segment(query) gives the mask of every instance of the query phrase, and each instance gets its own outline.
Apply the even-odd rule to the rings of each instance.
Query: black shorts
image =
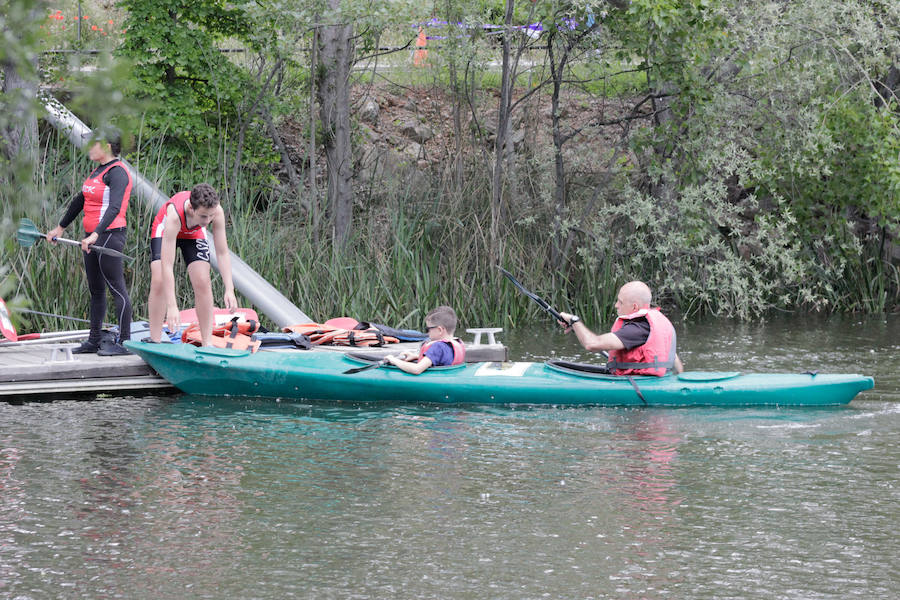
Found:
[[[180,249],[186,265],[188,265],[195,261],[199,261],[210,262],[210,251],[209,242],[205,239],[176,239],[176,247]],[[151,239],[151,263],[157,260],[161,260],[161,255],[162,237],[155,237]]]

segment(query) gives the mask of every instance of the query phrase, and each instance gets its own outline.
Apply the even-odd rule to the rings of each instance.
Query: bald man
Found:
[[[662,376],[671,370],[675,373],[683,372],[683,366],[676,352],[676,334],[671,322],[656,308],[651,307],[652,297],[650,288],[642,281],[632,281],[620,287],[615,305],[618,317],[610,333],[597,334],[588,329],[578,316],[567,313],[559,313],[569,323],[560,323],[569,331],[574,331],[580,343],[586,350],[594,352],[605,351],[609,353],[608,369],[616,375],[641,375]]]

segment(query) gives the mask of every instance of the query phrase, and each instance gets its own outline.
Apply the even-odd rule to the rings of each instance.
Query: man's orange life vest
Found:
[[[647,308],[628,315],[620,316],[613,325],[612,332],[616,332],[624,325],[625,321],[645,316],[650,326],[650,333],[647,340],[643,345],[627,350],[614,350],[609,353],[610,359],[607,365],[612,373],[619,375],[648,375],[661,376],[665,375],[667,370],[673,367],[676,354],[676,335],[673,325],[657,308]]]

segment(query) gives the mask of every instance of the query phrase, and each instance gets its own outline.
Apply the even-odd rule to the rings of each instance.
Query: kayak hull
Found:
[[[354,374],[343,374],[347,370],[364,364],[335,351],[262,351],[252,354],[246,351],[176,344],[155,344],[130,341],[125,344],[162,376],[184,392],[192,394],[367,402],[630,406],[823,406],[847,404],[860,392],[874,386],[872,378],[860,375],[842,374],[752,374],[693,372],[662,377],[633,377],[634,386],[628,378],[585,374],[534,362],[496,363],[470,363],[453,367],[432,368],[420,375],[410,375],[389,366],[368,369]]]

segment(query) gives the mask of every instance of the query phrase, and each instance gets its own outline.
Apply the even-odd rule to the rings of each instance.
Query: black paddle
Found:
[[[383,359],[379,360],[363,366],[349,369],[343,372],[342,374],[353,374],[380,367],[388,363],[387,357]]]
[[[21,308],[14,308],[13,311],[23,313],[33,314],[41,316],[58,318],[77,322],[90,323],[90,320],[56,314]],[[112,325],[104,322],[101,326],[107,327],[111,327]]]
[[[45,239],[45,234],[40,232],[32,221],[26,218],[21,218],[17,232],[17,242],[24,247],[29,247],[41,239]],[[99,253],[121,258],[128,260],[133,260],[133,258],[113,249],[94,245],[89,245],[91,249]],[[63,238],[57,237],[53,240],[63,243],[80,246],[80,242]]]
[[[569,328],[574,324],[563,318],[558,311],[557,311],[544,300],[526,288],[510,273],[497,264],[497,267],[513,284],[517,289],[537,303],[543,309],[560,322],[565,323]],[[606,350],[601,353],[608,357]]]
[[[558,311],[557,311],[544,300],[526,288],[510,273],[499,265],[497,267],[513,284],[516,288],[535,302],[544,310],[560,322],[565,323],[569,326],[573,325],[569,321],[563,318]]]

